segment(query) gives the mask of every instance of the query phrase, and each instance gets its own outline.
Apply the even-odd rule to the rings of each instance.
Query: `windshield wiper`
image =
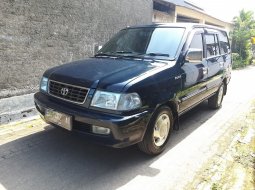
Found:
[[[99,56],[110,56],[110,54],[104,53],[98,53],[94,55],[96,56],[94,57]]]
[[[129,51],[115,51],[117,52],[112,52],[113,54],[121,58],[125,57],[128,58],[126,57],[131,58],[141,58],[140,53]],[[117,55],[120,54],[122,55]]]
[[[96,56],[94,57],[101,56],[114,56],[112,54],[108,53],[98,53],[94,55]]]
[[[115,51],[117,52],[113,52],[99,53],[95,54],[95,58],[97,56],[119,56],[116,54],[135,54],[135,52],[127,51]]]
[[[128,51],[117,51],[112,53],[123,54],[134,54],[136,52]]]
[[[143,58],[145,56],[149,56],[154,57],[158,56],[169,57],[169,54],[161,53],[145,53],[145,54],[129,51],[115,51],[117,52],[113,52],[99,53],[95,54],[95,57],[99,56],[118,57],[122,58],[122,57],[139,58]],[[152,59],[154,59],[153,57]]]
[[[160,56],[169,57],[169,54],[161,53],[147,53],[143,55],[154,56]]]

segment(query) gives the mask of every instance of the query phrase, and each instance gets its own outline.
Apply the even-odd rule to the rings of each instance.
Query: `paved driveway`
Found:
[[[78,189],[93,190],[102,189],[106,190],[111,189],[145,189],[157,190],[161,189],[178,190],[183,188],[192,178],[201,165],[216,152],[220,145],[217,143],[217,139],[224,134],[228,133],[229,126],[239,114],[247,109],[251,100],[255,98],[255,90],[254,86],[255,78],[255,67],[251,67],[246,69],[238,71],[234,71],[232,77],[227,96],[225,96],[222,109],[216,111],[208,109],[205,102],[181,117],[180,130],[174,132],[165,152],[157,157],[150,157],[140,152],[135,146],[123,149],[115,149],[104,147],[89,143],[81,137],[72,135],[64,131],[42,124],[38,127],[28,127],[10,135],[12,140],[5,143],[3,138],[0,148],[0,189],[6,189],[11,190],[15,189],[34,190],[45,189],[49,190],[70,189]]]

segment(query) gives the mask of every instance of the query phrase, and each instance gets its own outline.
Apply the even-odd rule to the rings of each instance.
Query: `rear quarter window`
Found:
[[[220,31],[219,34],[219,38],[220,50],[221,54],[225,54],[230,52],[230,47],[228,39],[227,34],[226,32]]]

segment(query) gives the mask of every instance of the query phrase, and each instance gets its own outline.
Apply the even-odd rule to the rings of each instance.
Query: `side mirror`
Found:
[[[187,53],[185,59],[186,62],[192,62],[190,63],[195,62],[202,62],[203,57],[203,53],[202,49],[200,49],[190,48]]]
[[[102,45],[95,45],[94,48],[94,54],[96,54],[102,47]]]

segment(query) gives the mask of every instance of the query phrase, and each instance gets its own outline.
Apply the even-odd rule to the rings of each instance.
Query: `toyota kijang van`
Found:
[[[82,134],[85,138],[100,144],[117,148],[126,147],[135,144],[145,153],[153,155],[161,153],[165,148],[173,129],[178,129],[180,116],[200,103],[207,100],[210,108],[216,109],[221,107],[223,98],[227,91],[227,86],[231,77],[231,57],[230,46],[227,34],[223,29],[206,25],[177,23],[179,24],[157,24],[142,26],[127,27],[119,32],[102,47],[93,57],[65,64],[49,69],[43,74],[40,84],[40,91],[34,95],[35,105],[40,114],[47,123],[75,132]]]

